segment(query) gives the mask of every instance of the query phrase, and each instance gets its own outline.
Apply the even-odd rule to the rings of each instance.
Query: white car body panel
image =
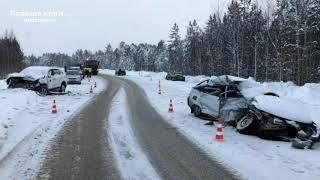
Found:
[[[218,116],[219,114],[219,97],[210,95],[209,94],[201,93],[200,100],[200,106],[203,112],[204,113],[208,114],[212,116]]]
[[[190,106],[195,105],[199,106],[203,113],[216,117],[219,115],[219,99],[217,96],[213,96],[202,92],[194,88],[193,87],[189,95],[189,103],[192,105]]]

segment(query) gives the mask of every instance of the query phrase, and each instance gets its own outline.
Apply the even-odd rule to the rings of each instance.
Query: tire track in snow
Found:
[[[126,100],[126,94],[122,88],[114,98],[112,102],[111,109],[109,116],[109,126],[107,131],[111,140],[112,147],[117,159],[118,166],[124,179],[137,180],[156,180],[160,179],[160,178],[154,169],[146,156],[139,145],[130,126],[130,119],[128,116],[128,106]]]

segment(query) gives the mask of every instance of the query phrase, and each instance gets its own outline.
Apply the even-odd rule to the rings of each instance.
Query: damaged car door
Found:
[[[219,98],[219,94],[221,94],[221,89],[217,87],[211,86],[206,86],[201,89],[200,99],[200,103],[202,107],[202,112],[206,114],[208,114],[214,117],[218,117],[219,115],[219,103],[220,105]]]
[[[51,69],[50,71],[49,69],[48,76],[48,84],[47,82],[48,89],[52,89],[56,87],[57,85],[56,86],[57,82],[57,75],[55,71],[55,69]]]

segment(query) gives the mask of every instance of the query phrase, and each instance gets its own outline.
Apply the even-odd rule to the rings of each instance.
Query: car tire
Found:
[[[48,95],[48,89],[46,85],[41,85],[39,89],[38,88],[38,92],[40,96],[44,96]]]
[[[192,106],[193,111],[192,109],[192,111],[195,117],[200,117],[202,112],[201,113],[201,108],[199,106],[196,105]]]
[[[249,114],[247,114],[238,121],[236,127],[237,131],[242,134],[247,134],[251,135],[256,134],[259,128],[259,124],[257,120],[255,119],[253,115]]]
[[[8,79],[7,81],[8,87],[6,88],[11,89],[13,88],[13,86],[12,79]]]
[[[66,90],[66,83],[63,82],[61,85],[60,90],[60,92],[65,92]]]
[[[188,96],[187,101],[188,106],[190,107],[191,105],[190,100],[190,96]]]

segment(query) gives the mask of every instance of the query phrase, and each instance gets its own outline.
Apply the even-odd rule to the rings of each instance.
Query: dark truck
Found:
[[[98,74],[99,62],[100,61],[92,60],[86,60],[85,62],[84,60],[82,67],[81,65],[81,70],[83,75],[96,75]]]

